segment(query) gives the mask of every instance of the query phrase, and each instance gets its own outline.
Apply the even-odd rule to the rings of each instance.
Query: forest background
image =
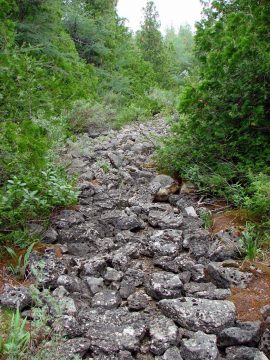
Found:
[[[189,26],[183,26],[178,29],[169,28],[162,36],[155,4],[151,1],[147,2],[141,29],[133,35],[116,13],[116,0],[0,0],[0,242],[25,247],[33,240],[29,236],[29,222],[46,222],[50,211],[57,206],[67,206],[77,203],[77,194],[72,180],[67,178],[64,167],[56,166],[58,150],[67,139],[99,127],[118,128],[131,121],[142,121],[160,113],[171,119],[172,130],[158,150],[158,164],[161,170],[193,182],[201,193],[224,198],[229,203],[256,215],[256,220],[250,228],[252,241],[264,247],[269,245],[270,183],[269,173],[270,103],[270,3],[266,0],[228,0],[204,1],[204,13],[194,36]]]

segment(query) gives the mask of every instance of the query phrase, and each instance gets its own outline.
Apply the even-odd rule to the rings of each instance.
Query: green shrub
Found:
[[[80,100],[75,102],[72,108],[68,113],[66,117],[70,128],[74,133],[89,132],[94,131],[98,129],[107,129],[111,127],[114,120],[116,116],[116,109],[110,104],[101,103],[93,102],[89,102],[85,100]]]

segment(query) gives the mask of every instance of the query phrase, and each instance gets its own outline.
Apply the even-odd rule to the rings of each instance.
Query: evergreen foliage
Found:
[[[119,127],[129,121],[142,120],[161,111],[173,112],[175,107],[173,91],[179,91],[180,75],[185,67],[184,60],[177,48],[177,40],[169,40],[160,33],[158,17],[153,1],[148,2],[145,11],[145,22],[137,37],[126,28],[124,21],[117,14],[115,0],[0,0],[0,179],[0,239],[6,242],[15,242],[22,246],[27,246],[27,223],[36,219],[44,220],[53,207],[76,203],[76,193],[66,176],[64,170],[55,165],[56,152],[67,136],[97,127]]]
[[[268,1],[236,0],[217,0],[213,1],[205,1],[203,20],[198,24],[195,39],[195,53],[198,64],[180,96],[179,110],[181,114],[179,122],[173,125],[172,136],[165,140],[165,146],[159,151],[160,164],[168,164],[168,170],[179,174],[184,178],[189,179],[198,184],[202,190],[222,196],[235,203],[258,211],[263,215],[270,214],[269,197],[269,185],[270,125],[269,121],[270,103],[270,52],[269,31],[270,5]]]

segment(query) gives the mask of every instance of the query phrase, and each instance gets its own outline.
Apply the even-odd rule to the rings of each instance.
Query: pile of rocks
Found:
[[[270,312],[268,307],[262,309],[266,322],[238,322],[235,306],[229,299],[232,287],[245,287],[253,277],[252,273],[240,271],[237,260],[240,256],[238,239],[228,233],[221,233],[213,237],[203,229],[195,196],[186,191],[173,179],[165,175],[157,175],[151,161],[155,136],[165,133],[167,125],[160,119],[154,122],[141,125],[130,125],[118,132],[112,131],[93,138],[89,135],[84,135],[74,144],[70,144],[64,157],[70,162],[70,171],[80,173],[80,210],[64,210],[54,217],[51,227],[43,234],[43,242],[60,244],[63,252],[61,258],[50,248],[42,255],[34,252],[30,258],[30,271],[34,274],[40,274],[37,280],[39,288],[50,288],[53,297],[63,306],[62,315],[49,325],[56,331],[64,334],[65,338],[57,350],[54,359],[66,358],[71,360],[76,354],[86,359],[197,360],[264,360],[269,356]],[[26,317],[31,304],[31,295],[26,288],[8,288],[0,297],[1,306],[14,307],[18,305]]]

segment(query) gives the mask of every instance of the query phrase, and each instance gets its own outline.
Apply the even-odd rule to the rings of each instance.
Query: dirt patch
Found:
[[[267,264],[259,263],[252,264],[244,263],[242,267],[244,271],[251,271],[254,275],[254,279],[250,283],[247,288],[243,289],[237,288],[232,288],[232,294],[230,300],[235,304],[237,312],[237,316],[239,320],[244,321],[250,321],[263,320],[261,315],[260,310],[263,306],[270,303],[270,268]]]

